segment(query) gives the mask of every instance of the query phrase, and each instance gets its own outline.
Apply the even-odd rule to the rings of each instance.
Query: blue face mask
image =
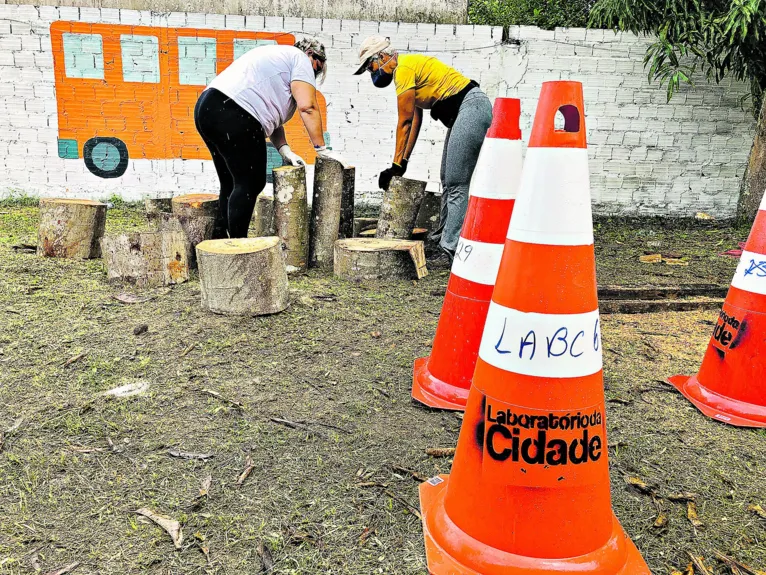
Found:
[[[384,88],[389,86],[393,79],[393,74],[385,72],[382,68],[379,68],[375,71],[371,72],[371,76],[372,82],[376,87],[380,88]]]

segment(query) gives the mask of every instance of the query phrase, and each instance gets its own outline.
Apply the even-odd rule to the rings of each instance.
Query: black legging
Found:
[[[246,238],[258,194],[262,191],[266,183],[267,156],[264,130],[259,121],[226,95],[212,88],[204,91],[196,103],[194,115],[196,127],[210,151],[220,182],[220,215],[223,226],[231,238]]]

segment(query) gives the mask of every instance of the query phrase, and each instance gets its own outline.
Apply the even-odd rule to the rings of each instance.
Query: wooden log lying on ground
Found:
[[[359,237],[362,232],[370,230],[375,230],[377,226],[378,218],[366,218],[360,217],[354,219],[353,237]]]
[[[252,220],[252,225],[254,229],[254,237],[260,237],[273,236],[277,234],[274,223],[274,198],[273,194],[267,194],[263,191],[257,198]]]
[[[197,246],[197,255],[203,308],[214,313],[229,315],[262,315],[276,313],[285,309],[288,304],[288,282],[280,238],[272,237],[238,238],[204,241]]]
[[[157,215],[156,219],[159,231],[170,231],[183,232],[189,244],[189,250],[190,254],[189,265],[190,269],[196,269],[196,255],[195,250],[196,246],[203,241],[213,238],[215,222],[214,218],[202,216],[188,216],[162,212]]]
[[[343,201],[344,183],[348,183],[350,177],[346,175],[346,167],[338,161],[320,155],[316,160],[310,226],[309,266],[327,269],[333,266],[333,246],[339,235]]]
[[[359,281],[363,280],[386,279],[419,279],[427,275],[424,247],[421,241],[394,239],[362,238],[352,238],[337,241],[334,248],[334,273],[336,277]]]
[[[161,213],[172,212],[172,197],[163,197],[161,198],[145,198],[144,201],[145,212],[150,219],[157,217]]]
[[[376,234],[376,238],[392,238],[409,239],[425,192],[426,183],[421,181],[398,177],[394,177],[384,195]]]
[[[183,283],[189,279],[190,246],[185,234],[181,231],[158,231],[154,232],[135,232],[102,238],[101,247],[108,281],[122,281],[139,286],[150,287]]]
[[[309,217],[307,200],[306,171],[304,166],[285,166],[273,169],[274,201],[274,223],[276,234],[281,240],[283,253],[285,257],[286,268],[288,273],[303,271],[307,268],[309,243]]]
[[[40,222],[38,232],[37,255],[49,257],[76,258],[88,259],[101,257],[100,241],[104,233],[107,207],[104,203],[83,199],[42,198],[39,203],[40,213]]]
[[[172,198],[172,213],[179,216],[184,216],[190,219],[200,217],[213,218],[215,223],[213,233],[214,238],[224,237],[226,234],[220,214],[219,207],[219,196],[216,194],[188,194]]]
[[[441,206],[441,196],[433,192],[426,191],[421,202],[414,226],[416,228],[424,228],[429,232],[437,227],[439,223]]]
[[[351,166],[344,166],[343,173],[342,189],[341,208],[341,217],[339,227],[338,239],[342,239],[354,237],[354,222],[355,200],[355,167]]]

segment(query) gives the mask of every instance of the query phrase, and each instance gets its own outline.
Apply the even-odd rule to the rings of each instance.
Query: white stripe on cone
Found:
[[[755,253],[756,252],[743,251],[731,285],[739,289],[753,293],[762,295],[766,295],[766,255]]]
[[[467,280],[486,285],[494,285],[496,280],[505,244],[495,244],[465,239],[461,237],[458,244],[452,266],[451,273]]]
[[[491,301],[479,353],[482,360],[500,369],[517,374],[541,377],[566,378],[591,375],[602,370],[601,331],[598,310],[579,314],[551,314],[527,313],[502,306]]]
[[[545,148],[531,147],[527,149],[521,180],[521,192],[515,204],[508,235],[509,239],[522,242],[549,245],[590,245],[594,243],[593,236],[587,148]],[[539,201],[542,194],[546,201]]]
[[[517,196],[519,185],[519,175],[522,170],[522,144],[520,140],[513,140],[489,137],[484,140],[477,163],[470,185],[469,196],[493,199],[513,199]]]

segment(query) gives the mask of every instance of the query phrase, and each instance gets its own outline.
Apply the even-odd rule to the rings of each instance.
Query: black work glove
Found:
[[[406,171],[408,163],[406,159],[402,161],[402,165],[399,165],[393,162],[392,166],[383,171],[379,175],[379,188],[383,190],[387,190],[393,177],[396,176],[402,176]]]

